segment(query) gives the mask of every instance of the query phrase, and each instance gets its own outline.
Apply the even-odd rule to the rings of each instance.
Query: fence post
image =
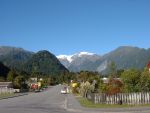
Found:
[[[150,102],[150,92],[148,92],[148,105]]]
[[[94,102],[96,105],[97,101],[97,96],[98,95],[94,94]]]
[[[122,104],[134,105],[145,104],[149,104],[150,102],[150,92],[135,92],[133,93],[119,93],[112,95],[108,95],[105,93],[98,93],[100,94],[93,93],[89,94],[90,96],[90,98],[86,97],[91,100],[96,104],[98,103],[105,104],[118,104],[119,100]],[[12,93],[12,89],[8,89],[0,88],[0,94],[3,93]]]

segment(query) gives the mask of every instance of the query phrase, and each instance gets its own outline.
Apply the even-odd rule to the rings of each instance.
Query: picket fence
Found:
[[[0,94],[10,93],[14,93],[14,89],[12,88],[0,88]]]
[[[88,99],[96,104],[98,103],[105,104],[126,104],[131,105],[146,104],[150,104],[150,92],[140,92],[136,93],[120,93],[113,95],[108,95],[104,93],[97,93],[99,94],[92,93],[88,93],[87,95],[87,99]]]

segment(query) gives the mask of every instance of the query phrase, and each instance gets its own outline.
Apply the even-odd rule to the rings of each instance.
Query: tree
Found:
[[[11,70],[8,74],[8,76],[7,76],[7,81],[9,81],[13,83],[13,85],[15,88],[19,88],[20,89],[20,88],[27,89],[27,84],[26,84],[26,81],[28,77],[27,76],[22,76],[26,74],[23,74],[23,72],[19,72],[22,73],[23,75],[20,74],[14,70]]]
[[[78,81],[79,79],[81,83],[82,80],[82,82],[86,82],[88,80],[89,76],[88,71],[80,71],[80,73],[78,75]]]
[[[26,89],[27,87],[25,86],[27,86],[25,82],[26,82],[25,78],[22,76],[21,75],[17,76],[14,80],[14,87],[17,88],[22,89]]]
[[[150,73],[148,69],[146,68],[145,68],[141,75],[140,79],[140,83],[139,84],[141,85],[139,85],[142,92],[146,92],[150,91]]]
[[[81,96],[86,97],[87,97],[87,93],[89,92],[93,92],[94,90],[94,86],[87,81],[86,82],[82,82],[80,86],[80,92]]]
[[[5,81],[4,77],[0,77],[0,82],[4,82]]]
[[[118,79],[114,78],[110,78],[108,83],[106,87],[107,90],[106,91],[107,94],[111,95],[119,93],[121,93],[123,89],[123,83]]]
[[[93,92],[99,92],[100,86],[101,84],[100,83],[101,81],[99,73],[96,72],[82,71],[79,73],[78,72],[77,79],[79,83],[80,81],[81,85],[80,86],[81,92],[84,92],[84,96],[88,91],[92,91],[88,89],[90,88],[93,88]]]
[[[14,80],[18,75],[16,71],[12,70],[10,71],[9,72],[7,76],[7,80],[11,82],[14,82]]]
[[[59,79],[59,83],[65,83],[69,84],[69,83],[71,79],[71,77],[69,73],[70,72],[64,71],[64,73],[61,73],[60,77],[57,79]]]
[[[80,80],[82,82],[90,81],[88,82],[92,83],[94,81],[92,80],[97,80],[97,83],[99,81],[100,77],[99,73],[95,72],[83,71],[82,71],[78,74],[77,79]]]
[[[110,76],[117,77],[117,67],[114,61],[113,61],[109,64],[108,69],[109,67],[109,72]]]
[[[124,69],[118,69],[117,72],[117,77],[120,78],[122,73],[124,72]]]
[[[123,81],[124,85],[124,91],[127,92],[138,92],[140,89],[139,85],[141,72],[138,70],[134,69],[130,69],[125,71],[121,74],[121,80]]]

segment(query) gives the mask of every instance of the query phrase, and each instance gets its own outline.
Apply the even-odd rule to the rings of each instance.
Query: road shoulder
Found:
[[[73,94],[67,94],[66,99],[66,110],[69,111],[83,113],[101,113],[99,112],[106,113],[117,113],[115,112],[124,113],[133,113],[135,112],[140,113],[144,111],[148,112],[149,111],[150,113],[150,107],[139,107],[123,108],[86,108],[82,106],[81,106],[79,102]]]
[[[1,97],[0,100],[12,98],[21,96],[28,95],[28,93],[17,93],[19,94],[15,94],[11,96]]]

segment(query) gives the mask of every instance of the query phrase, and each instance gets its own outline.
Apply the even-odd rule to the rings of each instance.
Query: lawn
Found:
[[[144,107],[149,106],[150,106],[150,104],[142,105],[123,105],[125,104],[121,105],[117,105],[107,104],[96,104],[90,101],[85,98],[81,97],[77,97],[78,100],[83,107],[92,108],[122,108],[135,107],[139,107],[146,106]]]
[[[3,93],[1,94],[0,95],[0,99],[2,98],[11,97],[9,96],[14,96],[16,94],[12,93]]]

